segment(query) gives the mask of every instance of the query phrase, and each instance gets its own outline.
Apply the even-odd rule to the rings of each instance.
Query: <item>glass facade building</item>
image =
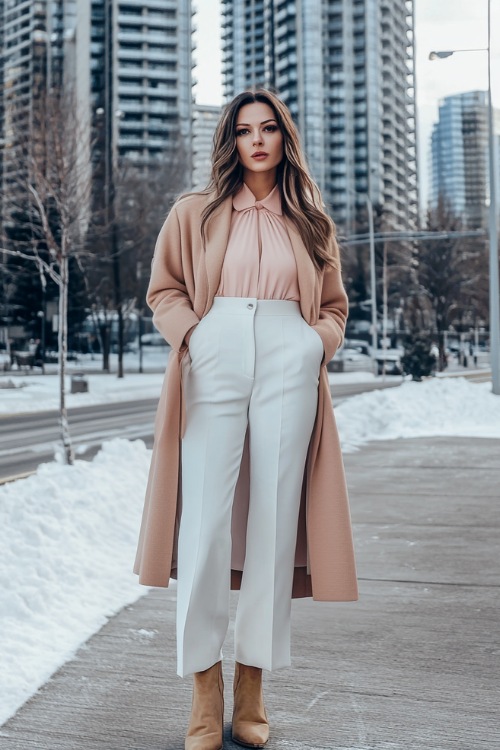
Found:
[[[432,161],[431,166],[431,206],[436,207],[440,198],[444,199],[447,204],[455,214],[463,219],[465,225],[471,228],[488,227],[489,184],[488,107],[487,91],[472,91],[446,97],[440,103],[438,121],[434,124],[431,140]],[[495,157],[497,185],[499,184],[500,172],[499,168],[500,112],[495,112]],[[497,208],[500,212],[500,197],[497,190]]]
[[[364,205],[362,194],[368,194],[374,204],[379,204],[384,212],[384,224],[387,229],[414,229],[418,222],[415,81],[413,54],[414,9],[412,0],[222,0],[222,26],[224,90],[226,99],[251,86],[272,87],[287,103],[299,128],[312,173],[320,186],[335,221],[347,232],[355,226],[357,208]]]

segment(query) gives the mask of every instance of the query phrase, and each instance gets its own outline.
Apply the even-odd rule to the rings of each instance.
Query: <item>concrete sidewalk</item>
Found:
[[[500,440],[435,438],[377,443],[346,457],[357,550],[361,600],[352,604],[325,604],[304,600],[293,603],[294,667],[265,677],[265,695],[271,726],[270,750],[497,750],[500,746],[500,725],[498,720],[499,650],[499,613]],[[109,621],[0,731],[0,750],[182,750],[190,705],[191,683],[176,677],[174,639],[175,591],[156,589]],[[226,750],[238,747],[230,741],[232,659],[230,641],[226,650]]]

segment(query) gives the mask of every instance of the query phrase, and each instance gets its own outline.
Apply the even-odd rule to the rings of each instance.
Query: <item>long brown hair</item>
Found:
[[[239,110],[244,105],[257,102],[265,103],[271,107],[283,136],[283,158],[277,170],[277,180],[280,192],[283,212],[295,225],[316,267],[321,270],[327,264],[339,269],[340,263],[338,246],[335,237],[335,225],[324,209],[319,189],[311,177],[301,146],[298,132],[289,110],[275,94],[265,89],[240,93],[225,107],[215,132],[213,144],[211,181],[204,192],[216,194],[202,212],[201,231],[204,238],[207,224],[214,211],[230,196],[234,195],[243,184],[243,168],[239,160],[236,144],[236,127]]]

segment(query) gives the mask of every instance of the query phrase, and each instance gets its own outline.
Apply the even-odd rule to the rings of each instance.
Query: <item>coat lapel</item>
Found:
[[[318,311],[318,305],[315,304],[315,294],[317,287],[317,273],[313,263],[298,231],[294,224],[288,217],[284,217],[287,229],[290,239],[296,262],[297,269],[301,311],[304,318],[310,324],[316,322]]]
[[[205,310],[205,314],[211,307],[220,282],[222,267],[227,246],[231,224],[232,212],[232,198],[230,195],[221,205],[208,223],[207,230],[207,237],[205,251],[205,261],[207,273],[208,285],[208,292]]]

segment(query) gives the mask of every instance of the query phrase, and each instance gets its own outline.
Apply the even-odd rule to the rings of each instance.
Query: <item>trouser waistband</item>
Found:
[[[263,300],[255,298],[229,297],[216,296],[211,311],[218,312],[225,312],[233,314],[249,314],[264,315],[285,316],[289,315],[294,316],[301,314],[299,302],[286,300]]]

